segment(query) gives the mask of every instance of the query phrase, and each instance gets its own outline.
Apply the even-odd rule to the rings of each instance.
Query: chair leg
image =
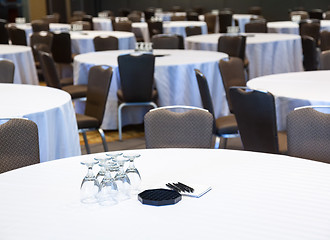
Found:
[[[105,152],[108,152],[108,148],[107,143],[105,137],[104,131],[100,128],[99,127],[98,131],[102,139],[102,141]]]
[[[223,140],[224,145],[223,143],[224,149],[226,149],[227,145],[227,141],[228,139],[227,138],[223,138],[224,142]]]
[[[216,136],[215,143],[214,149],[215,147],[215,149],[219,149],[220,147],[220,137],[218,136]]]
[[[86,149],[86,151],[89,155],[91,153],[87,138],[86,133],[85,131],[82,131],[82,133],[85,145]]]
[[[121,112],[123,107],[122,103],[118,108],[118,127],[119,139],[121,142],[122,138],[122,119]]]

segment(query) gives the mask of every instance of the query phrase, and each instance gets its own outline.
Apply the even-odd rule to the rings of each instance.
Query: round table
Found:
[[[61,158],[80,155],[81,153],[76,119],[70,95],[63,91],[54,88],[30,85],[16,84],[0,84],[0,102],[2,103],[0,107],[0,118],[5,118],[22,117],[34,121],[38,127],[40,152],[40,162],[44,162]]]
[[[246,56],[250,62],[249,66],[250,78],[254,78],[260,76],[278,73],[281,73],[303,71],[302,58],[302,48],[301,39],[299,35],[285,34],[252,33],[254,34],[244,34],[247,36],[246,43]],[[185,39],[185,46],[187,49],[202,50],[217,51],[218,39],[223,34],[208,34],[206,35],[190,36]]]
[[[299,36],[299,24],[295,22],[289,21],[279,21],[277,22],[268,22],[267,24],[268,32],[271,33],[279,33],[298,34]],[[330,20],[321,20],[321,24],[320,25],[321,29],[320,30],[322,31],[327,30],[325,31],[330,31]]]
[[[309,71],[307,72],[303,72],[280,74],[265,76],[253,79],[247,82],[247,86],[254,89],[266,90],[270,92],[274,95],[276,103],[277,124],[280,131],[286,130],[286,118],[289,112],[293,110],[297,107],[312,105],[330,105],[330,96],[329,92],[330,84],[330,71]]]
[[[113,29],[112,22],[110,18],[94,17],[93,16],[92,22],[93,20],[93,24],[94,30],[103,31],[112,31]]]
[[[158,91],[158,106],[177,105],[186,105],[202,107],[201,99],[194,70],[196,68],[200,70],[207,78],[213,101],[215,114],[216,118],[228,114],[228,108],[218,64],[219,60],[229,55],[223,53],[203,51],[173,50],[154,50],[154,55],[166,55],[157,57],[156,56],[154,77],[156,86]],[[118,69],[117,57],[122,54],[132,53],[134,51],[106,51],[102,52],[97,52],[79,55],[74,58],[74,82],[77,84],[87,84],[88,78],[88,71],[92,66],[105,64],[113,67],[113,73],[111,85],[102,126],[103,129],[117,129],[117,97],[116,93],[120,86],[120,81]],[[134,112],[132,108],[123,108],[123,126],[126,124],[142,123],[146,108],[138,109]],[[76,111],[83,112],[79,108],[77,104]]]
[[[38,79],[35,65],[31,48],[30,47],[14,45],[10,45],[4,44],[5,45],[0,45],[0,58],[9,60],[13,62],[15,64],[14,83],[27,84],[32,84],[36,85],[40,83]]]
[[[238,21],[238,25],[240,30],[240,32],[245,32],[245,24],[250,22],[251,18],[256,18],[257,16],[258,15],[246,14],[233,14],[233,19]]]
[[[164,240],[173,239],[188,239],[195,240],[205,239],[262,240],[296,239],[303,240],[326,240],[330,238],[330,209],[328,205],[330,201],[330,165],[323,163],[280,155],[218,149],[150,149],[133,151],[142,155],[135,161],[142,178],[142,189],[165,188],[165,183],[179,181],[192,186],[200,185],[211,186],[213,189],[200,198],[183,197],[177,204],[157,207],[141,204],[135,197],[112,206],[88,205],[80,203],[79,191],[81,182],[87,171],[80,163],[83,159],[91,159],[98,155],[87,155],[39,164],[0,174],[0,190],[2,195],[0,199],[0,234],[2,238],[14,240],[75,239],[85,240],[96,239],[133,239],[139,240],[152,239]],[[93,173],[97,173],[97,166]]]
[[[134,49],[135,47],[135,42],[136,42],[134,34],[129,32],[115,31],[71,31],[70,33],[72,45],[72,52],[75,53],[80,54],[84,53],[93,52],[95,51],[93,40],[93,39],[98,36],[113,36],[118,38],[119,49],[121,50],[128,49]]]

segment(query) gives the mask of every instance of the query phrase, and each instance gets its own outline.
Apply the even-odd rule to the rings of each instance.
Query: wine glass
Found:
[[[92,203],[96,203],[97,201],[96,196],[100,190],[100,186],[93,172],[93,166],[97,164],[99,162],[98,161],[89,159],[89,160],[82,161],[81,164],[86,166],[88,169],[87,173],[82,182],[80,190],[80,199],[82,203],[88,203],[86,204]]]
[[[119,170],[115,176],[114,179],[117,185],[119,190],[118,199],[121,200],[126,200],[130,198],[130,194],[131,186],[130,180],[127,175],[123,168],[124,168],[124,164],[128,161],[124,158],[118,158],[115,160],[119,167]]]
[[[96,176],[96,180],[97,179],[99,183],[101,183],[104,177],[106,172],[105,167],[105,163],[108,162],[113,159],[112,157],[104,156],[97,156],[99,157],[95,157],[94,159],[99,162],[100,167],[101,167],[99,171]]]
[[[134,194],[138,193],[140,189],[141,179],[141,178],[140,174],[138,170],[135,166],[134,164],[134,160],[139,157],[140,157],[140,154],[131,153],[133,154],[128,153],[124,155],[123,156],[123,157],[128,159],[129,161],[129,165],[125,172],[126,172],[126,174],[130,180],[131,186],[131,193]]]
[[[105,174],[102,181],[100,185],[100,189],[101,189],[97,196],[100,205],[105,205],[109,206],[117,204],[117,198],[118,190],[117,185],[114,180],[115,179],[111,177],[111,171],[110,173],[111,166],[115,163],[111,161],[107,161],[100,165],[105,169]]]

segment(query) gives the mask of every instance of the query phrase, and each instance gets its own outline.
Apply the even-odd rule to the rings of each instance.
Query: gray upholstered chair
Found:
[[[224,138],[224,148],[226,148],[227,138],[239,137],[237,124],[234,115],[223,116],[218,118],[215,118],[213,104],[206,77],[202,74],[199,70],[195,69],[195,73],[201,97],[203,108],[208,110],[212,115],[214,119],[213,130],[213,132],[216,137],[215,148],[219,148],[220,144],[220,138]]]
[[[300,16],[301,20],[304,20],[309,18],[309,16],[308,12],[304,11],[291,11],[289,14],[290,20],[291,20],[293,16]]]
[[[59,79],[56,67],[54,61],[52,57],[49,53],[43,52],[39,52],[39,57],[41,64],[41,66],[43,73],[47,86],[56,88],[61,89],[69,93],[70,94],[72,99],[82,98],[86,97],[87,89],[87,85],[72,85],[62,86],[61,81],[60,79]],[[62,81],[66,82],[65,78]]]
[[[244,87],[231,87],[229,93],[233,110],[235,115],[244,150],[271,153],[279,153],[278,138],[276,118],[275,103],[274,97],[271,93],[254,90]]]
[[[11,61],[9,60],[4,59],[0,60],[0,83],[13,83],[14,81],[15,64]]]
[[[212,143],[213,121],[213,115],[206,110],[198,108],[183,106],[171,106],[167,107],[157,108],[150,111],[145,115],[145,122],[144,120],[145,130],[146,148],[210,148]],[[189,110],[184,112],[172,112],[171,109]]]
[[[17,28],[14,26],[9,25],[8,30],[9,37],[13,45],[20,45],[27,46],[27,43],[25,30]]]
[[[206,22],[209,35],[211,33],[215,33],[215,29],[217,20],[217,16],[211,13],[208,13],[204,14],[204,21]]]
[[[317,45],[313,37],[307,36],[306,37],[305,35],[301,37],[302,41],[303,58],[303,62],[304,70],[307,71],[312,71],[317,70],[319,61],[318,57]]]
[[[147,21],[148,26],[148,30],[150,38],[152,38],[152,36],[159,34],[163,34],[163,22],[161,21]]]
[[[4,19],[0,19],[0,44],[9,44],[9,40],[8,31],[6,27],[7,21]]]
[[[119,31],[132,32],[132,22],[130,21],[124,21],[120,22],[113,22],[113,27],[114,31]]]
[[[267,22],[265,21],[259,20],[255,20],[250,22],[249,22],[245,24],[245,32],[248,33],[267,33],[268,29],[267,28]]]
[[[321,51],[323,51],[330,50],[330,31],[324,31],[326,30],[322,31],[321,30],[320,37],[320,45]]]
[[[34,32],[49,31],[49,23],[45,21],[41,20],[33,20],[32,22],[31,20],[32,31]]]
[[[93,40],[95,51],[99,51],[114,50],[118,50],[118,38],[117,38],[113,36],[98,36],[93,39]]]
[[[90,149],[88,143],[86,132],[89,131],[98,130],[103,142],[104,150],[108,152],[107,144],[105,138],[104,132],[100,127],[102,123],[111,82],[112,74],[112,68],[108,66],[95,66],[90,68],[88,78],[87,98],[86,102],[86,106],[84,114],[76,114],[77,121],[79,132],[81,132],[83,136],[87,153],[90,153]]]
[[[0,173],[35,164],[40,163],[39,148],[38,132],[38,128],[36,124],[32,121],[24,119],[10,119],[9,121],[0,125]]]
[[[176,35],[164,34],[160,34],[152,36],[151,41],[153,44],[153,49],[179,49],[179,45],[180,43],[179,39]]]
[[[175,15],[171,16],[170,20],[173,21],[185,21],[186,20],[186,16],[182,15]]]
[[[186,35],[187,37],[196,35],[200,35],[202,34],[202,30],[200,26],[189,26],[185,28]]]
[[[330,50],[326,50],[328,51],[322,51],[320,57],[320,63],[319,70],[330,70]]]
[[[224,10],[219,12],[219,28],[220,26],[219,32],[222,33],[227,33],[227,27],[232,26],[233,12],[229,10]]]
[[[124,107],[139,106],[146,106],[150,107],[155,108],[157,107],[156,103],[158,96],[157,90],[153,88],[154,82],[154,76],[155,56],[149,54],[137,55],[131,55],[122,55],[118,56],[118,64],[121,84],[121,88],[117,91],[118,105],[118,122],[119,140],[122,140],[122,110]]]
[[[330,163],[330,106],[310,106],[306,107],[298,108],[288,114],[287,119],[288,154],[291,156],[304,158],[323,162]],[[327,113],[322,113],[325,109]]]
[[[299,32],[300,36],[309,36],[313,38],[315,40],[317,48],[320,44],[320,20],[314,19],[308,19],[306,20],[301,20],[299,23]]]

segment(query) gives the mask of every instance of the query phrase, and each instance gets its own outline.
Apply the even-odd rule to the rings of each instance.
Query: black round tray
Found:
[[[146,190],[138,194],[138,198],[141,203],[144,204],[157,206],[161,206],[175,204],[181,200],[182,198],[181,194],[176,191],[165,189],[149,189],[151,190]]]

